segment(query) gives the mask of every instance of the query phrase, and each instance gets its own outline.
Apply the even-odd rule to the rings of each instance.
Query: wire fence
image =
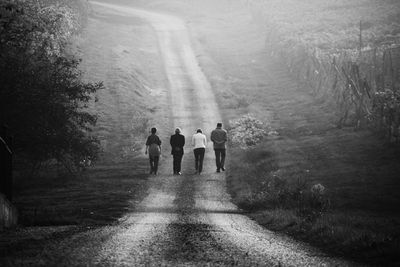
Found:
[[[265,31],[266,39],[265,46],[272,56],[277,56],[288,68],[291,73],[297,78],[298,82],[309,88],[315,97],[323,98],[332,105],[337,116],[337,126],[371,127],[383,133],[391,141],[398,141],[400,128],[400,46],[387,48],[376,48],[364,51],[359,48],[331,53],[326,53],[320,49],[308,46],[280,35],[278,31],[279,27],[263,15],[262,10],[255,5],[249,5],[247,0],[242,2],[250,8],[254,21]]]

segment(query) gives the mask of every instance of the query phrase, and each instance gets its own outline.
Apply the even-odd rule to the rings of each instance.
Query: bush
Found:
[[[96,122],[97,117],[87,111],[93,93],[102,87],[102,83],[82,83],[81,78],[82,74],[78,69],[79,60],[65,53],[66,44],[72,33],[73,25],[73,13],[68,7],[59,7],[51,6],[43,8],[36,4],[25,1],[13,1],[9,0],[0,3],[0,50],[2,51],[0,61],[0,84],[2,85],[0,93],[0,123],[8,125],[14,135],[14,149],[18,159],[27,160],[33,166],[38,166],[42,163],[54,159],[73,171],[81,161],[90,158],[95,158],[99,148],[97,139],[90,134],[91,128]]]
[[[231,141],[233,145],[236,145],[243,149],[247,149],[253,147],[257,144],[262,140],[266,133],[266,127],[263,122],[259,121],[250,114],[247,114],[236,120],[230,120],[231,130],[230,128]]]
[[[386,135],[390,138],[393,136],[397,138],[399,137],[400,117],[400,92],[387,89],[385,91],[381,91],[377,92],[373,95],[373,100],[372,119],[379,124],[378,128],[385,131]]]
[[[287,174],[283,169],[272,170],[264,173],[259,170],[255,170],[255,165],[249,166],[247,165],[242,167],[247,175],[240,189],[247,188],[246,193],[241,196],[238,203],[241,208],[252,210],[279,209],[291,209],[296,210],[298,216],[308,220],[314,220],[319,217],[330,208],[330,200],[326,193],[327,189],[321,184],[309,184],[305,178],[299,178],[293,180],[286,178]]]

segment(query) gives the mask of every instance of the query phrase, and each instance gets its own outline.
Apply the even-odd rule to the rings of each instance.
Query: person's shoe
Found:
[[[216,172],[219,173],[220,171],[220,169],[217,169]]]
[[[225,171],[225,168],[223,167],[220,168],[222,169],[220,170]]]
[[[177,175],[181,175],[182,173],[181,172],[177,172]]]

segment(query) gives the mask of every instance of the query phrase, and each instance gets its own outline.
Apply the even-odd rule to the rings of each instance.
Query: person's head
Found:
[[[176,127],[175,132],[176,134],[180,134],[181,133],[181,129],[178,127]]]
[[[202,133],[202,131],[199,127],[196,132],[198,133]]]
[[[151,133],[154,134],[158,131],[157,130],[154,126],[152,129],[151,127]]]
[[[220,123],[217,123],[217,128],[222,128],[222,123],[218,122]]]

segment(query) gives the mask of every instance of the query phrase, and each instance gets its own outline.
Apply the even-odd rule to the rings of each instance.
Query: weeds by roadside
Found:
[[[365,262],[371,264],[385,265],[389,263],[395,263],[397,260],[397,255],[400,248],[400,242],[399,238],[400,232],[398,228],[399,220],[392,220],[382,217],[372,217],[367,214],[348,214],[335,210],[321,213],[312,220],[297,213],[295,209],[276,208],[267,210],[258,211],[251,214],[253,218],[269,229],[286,233],[301,239],[330,252],[340,256],[350,257],[361,262]]]
[[[19,224],[25,226],[82,225],[101,225],[113,223],[132,208],[131,201],[140,200],[146,194],[145,177],[144,162],[138,163],[136,168],[129,167],[124,164],[105,166],[95,166],[85,171],[81,176],[73,178],[69,177],[56,177],[49,175],[35,178],[31,180],[21,178],[16,180],[15,197],[14,202],[19,211]]]
[[[249,216],[269,229],[292,235],[337,255],[349,257],[362,262],[382,264],[389,262],[395,262],[397,252],[400,248],[400,231],[398,227],[400,220],[395,218],[388,219],[383,216],[373,216],[365,211],[357,213],[353,211],[346,212],[336,208],[331,199],[330,189],[321,184],[307,179],[307,169],[302,175],[298,173],[296,178],[288,169],[280,169],[276,160],[276,155],[262,143],[257,148],[249,150],[233,149],[228,175],[228,187],[235,203],[241,208],[250,212]]]

